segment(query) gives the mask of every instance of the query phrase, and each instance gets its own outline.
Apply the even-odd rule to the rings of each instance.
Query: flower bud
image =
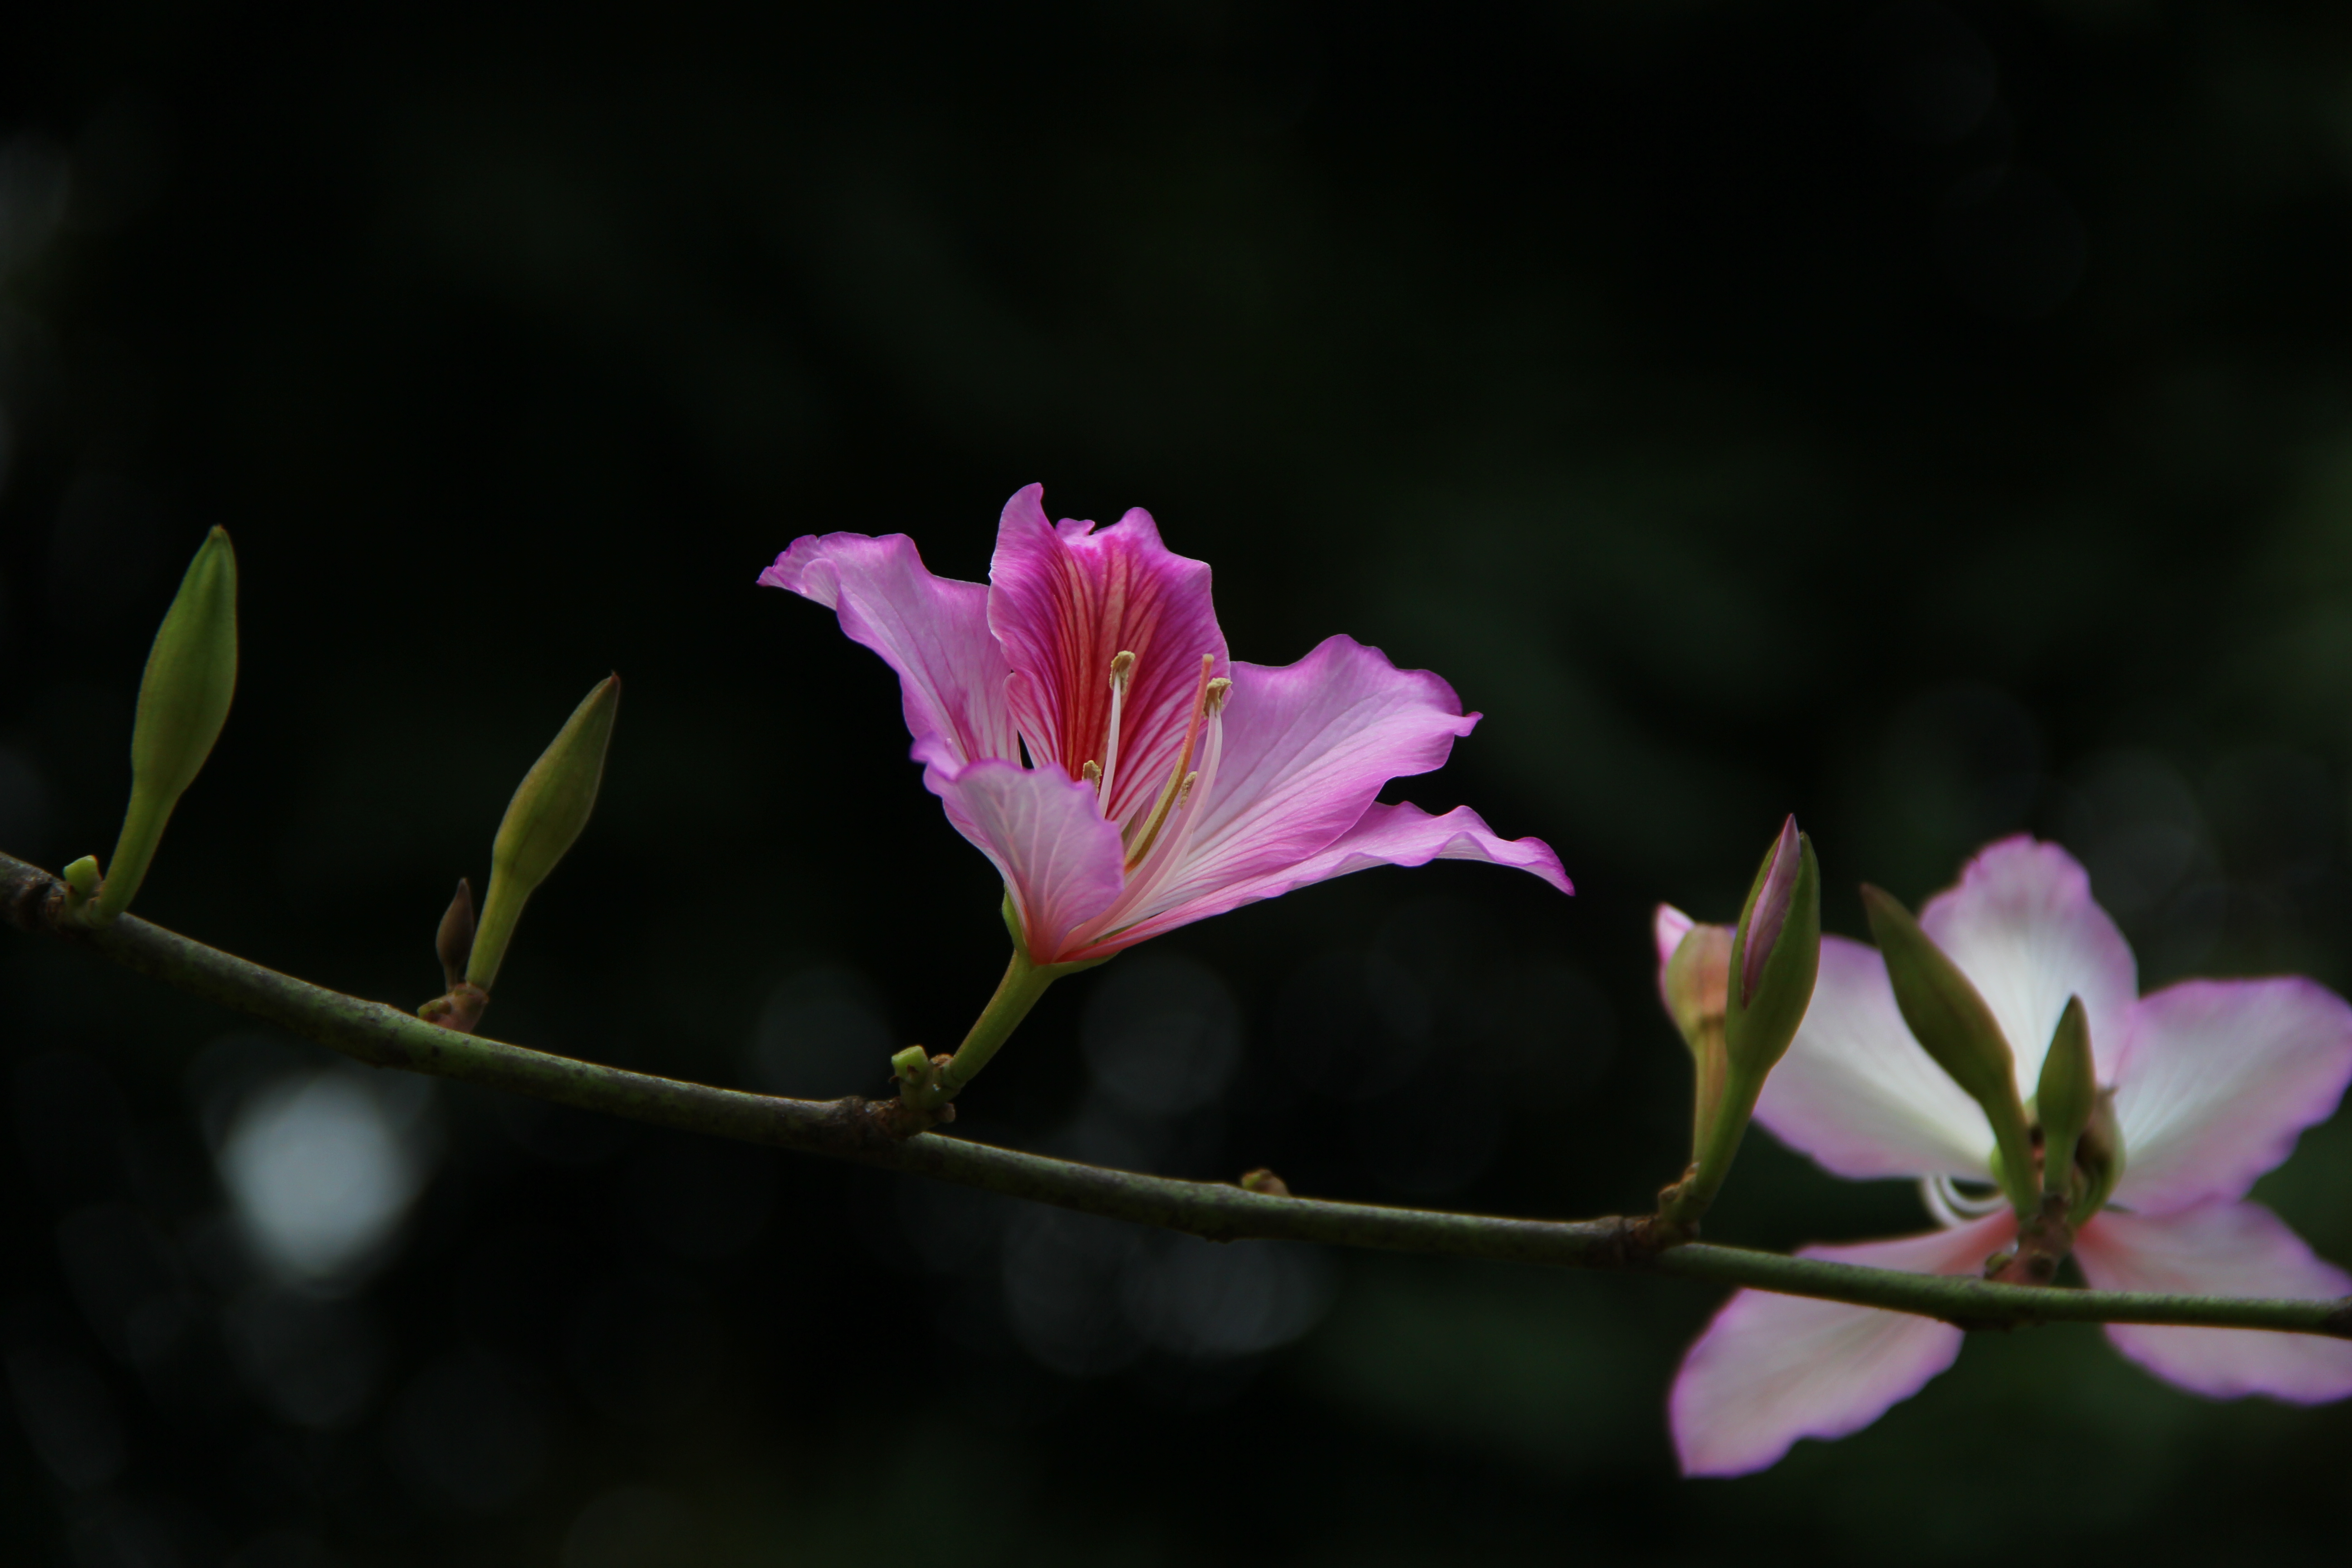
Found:
[[[2058,1022],[2042,1065],[2036,1095],[2036,1109],[2042,1134],[2044,1194],[2067,1194],[2072,1183],[2077,1147],[2097,1108],[2098,1094],[2086,1014],[2079,996],[2070,996]]]
[[[89,916],[94,924],[110,922],[126,910],[142,881],[164,827],[180,796],[199,773],[224,724],[232,701],[237,671],[236,563],[226,531],[215,526],[193,560],[152,646],[140,689],[131,740],[132,785],[122,830]]]
[[[1733,1070],[1759,1084],[1789,1047],[1808,1009],[1818,973],[1820,940],[1819,869],[1809,838],[1799,832],[1792,816],[1787,819],[1759,870],[1732,941],[1729,963],[1738,983],[1729,988],[1725,1025],[1727,1051]]]
[[[522,906],[572,846],[589,820],[596,798],[622,688],[617,676],[609,677],[590,691],[517,788],[494,841],[492,872],[465,979],[486,992],[491,988]]]
[[[468,879],[460,878],[451,902],[436,931],[436,953],[444,970],[445,987],[452,990],[463,981],[476,934],[477,916]]]
[[[1994,1173],[2021,1215],[2034,1209],[2031,1144],[2016,1083],[2013,1054],[1987,1004],[1963,972],[1934,942],[1902,905],[1880,889],[1865,884],[1861,891],[1872,931],[1880,949],[1901,1016],[1922,1047],[1986,1111],[2000,1155]]]
[[[1658,983],[1666,1011],[1687,1043],[1696,1050],[1702,1033],[1712,1032],[1718,1041],[1728,1003],[1728,975],[1733,931],[1727,926],[1693,922],[1669,906],[1661,905],[1656,919],[1662,962]]]

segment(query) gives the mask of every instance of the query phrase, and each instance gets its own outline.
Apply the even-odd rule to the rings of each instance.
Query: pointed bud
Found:
[[[1865,883],[1861,892],[1871,928],[1885,963],[1898,1009],[1915,1038],[1929,1055],[1986,1111],[2000,1154],[1995,1173],[2021,1215],[2034,1208],[2031,1145],[2016,1083],[2013,1054],[1990,1008],[1969,978],[1930,939],[1901,904],[1881,889]]]
[[[622,687],[616,675],[604,680],[587,695],[517,788],[494,841],[492,874],[465,980],[487,992],[491,988],[523,905],[570,849],[588,822],[596,799]]]
[[[1726,1019],[1726,1045],[1733,1070],[1759,1084],[1790,1045],[1809,1007],[1818,971],[1820,941],[1819,872],[1811,844],[1790,817],[1760,866],[1733,939],[1730,963],[1738,980],[1729,997]]]
[[[468,880],[461,878],[449,905],[436,931],[436,951],[445,973],[445,985],[452,990],[463,981],[476,933],[476,911]]]
[[[1766,963],[1787,921],[1800,870],[1799,835],[1792,815],[1784,820],[1782,830],[1768,855],[1746,911],[1752,933],[1743,946],[1741,1005],[1751,1005]]]
[[[109,922],[126,910],[142,881],[173,807],[206,762],[230,708],[237,673],[236,563],[227,533],[215,526],[189,566],[152,647],[139,694],[131,742],[132,787],[121,833],[89,916],[96,924]]]
[[[2043,1190],[2046,1194],[2066,1194],[2073,1178],[2077,1145],[2095,1112],[2098,1094],[2086,1013],[2079,996],[2070,996],[2058,1022],[2042,1065],[2036,1097],[2036,1110],[2042,1133]]]

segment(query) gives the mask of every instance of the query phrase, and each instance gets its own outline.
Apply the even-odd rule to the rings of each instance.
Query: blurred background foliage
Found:
[[[1817,836],[1835,931],[1860,931],[1859,879],[1922,899],[1988,837],[2030,828],[2072,847],[2138,948],[2145,980],[2299,969],[2352,986],[2352,24],[2338,7],[2286,3],[798,5],[298,7],[116,0],[15,12],[0,69],[0,845],[51,866],[112,843],[136,672],[180,565],[210,523],[233,530],[244,562],[245,683],[223,745],[167,839],[142,912],[317,981],[411,1005],[436,989],[431,933],[455,878],[481,875],[505,795],[583,690],[614,668],[629,690],[598,822],[526,918],[488,1023],[502,1037],[685,1076],[812,1095],[876,1089],[890,1048],[957,1038],[1003,962],[994,887],[908,766],[889,675],[819,611],[751,582],[802,531],[910,531],[940,572],[980,577],[1003,499],[1038,479],[1056,516],[1152,509],[1177,549],[1213,561],[1234,650],[1281,663],[1339,628],[1448,677],[1486,722],[1408,797],[1555,843],[1580,893],[1472,866],[1367,874],[1186,930],[1059,988],[966,1103],[969,1135],[1211,1178],[1269,1163],[1306,1193],[1562,1215],[1633,1209],[1681,1167],[1686,1066],[1650,990],[1652,903],[1727,918],[1783,811]],[[8,1150],[0,1180],[0,1556],[92,1568],[407,1564],[1064,1563],[1962,1560],[2011,1544],[2150,1562],[2335,1562],[2350,1410],[2205,1403],[2140,1376],[2085,1330],[1992,1336],[1869,1432],[1733,1484],[1675,1479],[1662,1411],[1675,1359],[1713,1303],[1688,1286],[1182,1240],[356,1069],[48,946],[0,943]],[[1909,1189],[1835,1182],[1759,1137],[1710,1232],[1767,1246],[1891,1233],[1922,1221]],[[2318,1129],[2263,1193],[2337,1260],[2352,1260],[2352,1127]]]

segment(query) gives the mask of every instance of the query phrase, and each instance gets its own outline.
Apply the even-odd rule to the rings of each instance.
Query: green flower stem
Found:
[[[986,1065],[1055,981],[1076,966],[1034,964],[1017,944],[999,986],[950,1060],[940,1068],[930,1103],[934,1106],[951,1100]]]
[[[68,940],[129,969],[274,1024],[371,1065],[432,1074],[647,1122],[923,1175],[1084,1212],[1216,1239],[1270,1238],[1564,1267],[1640,1271],[1870,1306],[1984,1328],[2060,1321],[2126,1322],[2270,1330],[2352,1338],[2352,1304],[2332,1300],[2248,1300],[1997,1284],[1974,1278],[1930,1277],[1698,1242],[1660,1250],[1643,1246],[1638,1223],[1618,1217],[1570,1223],[1423,1211],[1270,1195],[1227,1184],[1167,1179],[1045,1158],[930,1132],[899,1139],[889,1131],[894,1103],[846,1100],[822,1103],[755,1095],[612,1068],[437,1027],[404,1012],[285,976],[128,915],[102,931],[87,931],[64,921],[64,887],[45,872],[0,854],[0,910],[17,930]]]
[[[1664,1197],[1658,1217],[1675,1238],[1692,1235],[1726,1181],[1752,1117],[1764,1080],[1730,1068],[1703,1136],[1696,1146],[1690,1174]]]

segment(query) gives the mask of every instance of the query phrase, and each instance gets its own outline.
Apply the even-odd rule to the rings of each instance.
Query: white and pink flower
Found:
[[[2332,1114],[2352,1076],[2352,1006],[2303,978],[2187,982],[2139,997],[2133,953],[2092,895],[2084,870],[2060,847],[2018,837],[1989,847],[1920,915],[1921,926],[1983,994],[2013,1052],[2019,1084],[2029,1092],[2069,995],[2082,997],[2101,1084],[2113,1089],[2125,1166],[2105,1208],[2079,1226],[2073,1253],[2093,1287],[2227,1296],[2326,1298],[2352,1294],[2352,1275],[2317,1258],[2271,1211],[2244,1198],[2255,1179],[2287,1157],[2300,1131]],[[1876,949],[1825,936],[1811,1011],[1759,1100],[1757,1121],[1833,1173],[1851,1178],[1916,1177],[1942,1229],[1895,1240],[1805,1249],[1802,1256],[1925,1273],[1972,1275],[2016,1237],[2017,1221],[2004,1200],[1973,1198],[1956,1183],[1990,1184],[1993,1135],[1983,1111],[1928,1057],[1906,1027]],[[1800,1437],[1836,1438],[1864,1427],[1953,1363],[1963,1331],[1934,1319],[1743,1289],[1731,1298],[1686,1355],[1670,1398],[1675,1441],[1685,1474],[1734,1476],[1771,1466]],[[2122,1353],[2158,1375],[2200,1394],[2319,1403],[2352,1395],[2352,1342],[2266,1331],[2111,1324],[2105,1331]],[[1676,910],[1660,909],[1655,929],[1662,967],[1692,922]]]
[[[1049,522],[1036,485],[1016,492],[1003,511],[989,584],[938,578],[925,568],[911,539],[841,533],[799,538],[759,579],[835,609],[845,634],[877,652],[898,674],[914,755],[951,821],[1003,873],[1031,961],[1041,966],[1090,961],[1204,917],[1367,867],[1463,858],[1517,867],[1572,891],[1556,855],[1538,839],[1501,840],[1466,806],[1438,816],[1375,798],[1393,777],[1433,771],[1477,721],[1437,675],[1397,669],[1379,650],[1335,635],[1293,666],[1273,668],[1231,659],[1212,607],[1209,566],[1167,551],[1149,513],[1135,509],[1106,530],[1086,521]]]

